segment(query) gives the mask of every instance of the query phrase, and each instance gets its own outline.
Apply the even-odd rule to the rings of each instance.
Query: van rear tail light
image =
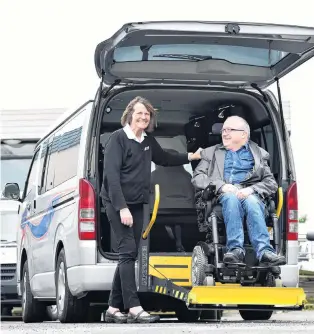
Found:
[[[293,182],[288,189],[287,194],[287,240],[298,240],[298,201],[297,186],[297,182]]]
[[[79,198],[78,221],[78,231],[80,240],[96,240],[96,234],[95,211],[96,213],[95,204],[95,192],[93,187],[88,181],[84,179],[80,179],[79,188]]]

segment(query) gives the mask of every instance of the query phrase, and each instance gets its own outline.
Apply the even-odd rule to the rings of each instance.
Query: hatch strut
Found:
[[[251,83],[251,86],[259,92],[263,97],[264,102],[268,102],[268,99],[264,91],[260,89],[256,83]]]
[[[283,106],[282,105],[281,91],[280,87],[279,80],[278,78],[275,78],[275,80],[277,84],[277,89],[279,105],[279,109],[281,121],[283,135],[283,139],[285,143],[286,141],[286,134],[284,124]]]

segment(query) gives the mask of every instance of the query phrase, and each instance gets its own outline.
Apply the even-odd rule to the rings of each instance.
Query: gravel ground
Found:
[[[101,333],[120,334],[127,333],[129,334],[142,333],[156,334],[160,332],[164,334],[193,333],[205,334],[209,332],[218,333],[230,333],[235,334],[252,331],[256,334],[262,334],[265,330],[277,334],[296,333],[302,330],[302,334],[307,333],[314,333],[314,311],[295,311],[297,312],[278,313],[274,314],[270,321],[244,322],[236,312],[230,313],[223,317],[222,321],[218,323],[208,323],[202,322],[191,324],[179,323],[174,319],[166,319],[157,324],[146,325],[146,324],[139,325],[135,324],[130,325],[126,324],[122,325],[99,323],[89,324],[62,324],[58,322],[47,322],[39,324],[25,324],[20,321],[2,319],[1,330],[1,334],[14,333],[25,333],[29,334],[40,333],[91,333],[96,334]]]

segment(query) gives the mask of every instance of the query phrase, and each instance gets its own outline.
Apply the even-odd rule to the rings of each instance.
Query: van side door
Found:
[[[37,179],[38,187],[37,214],[37,227],[34,233],[33,253],[34,265],[34,274],[39,274],[49,272],[51,267],[50,260],[51,262],[52,255],[45,252],[46,247],[45,246],[48,241],[48,235],[50,232],[50,228],[53,211],[50,204],[53,194],[48,192],[52,187],[54,175],[53,168],[48,171],[48,166],[52,167],[54,154],[57,154],[56,136],[54,135],[45,140],[42,144],[42,149],[40,154],[38,175]]]

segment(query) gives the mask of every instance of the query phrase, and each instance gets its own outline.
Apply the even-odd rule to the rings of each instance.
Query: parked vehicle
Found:
[[[16,253],[16,235],[17,231],[20,205],[21,203],[17,200],[21,197],[19,191],[15,193],[11,188],[14,181],[19,185],[19,190],[23,190],[36,142],[35,141],[7,140],[1,141],[1,191],[0,204],[1,226],[1,315],[11,315],[12,308],[16,306],[21,306],[21,300],[17,293],[16,272],[16,264],[17,258]]]
[[[55,119],[65,110],[60,108],[51,110],[47,109],[39,110],[1,110],[1,130],[0,134],[1,140],[1,182],[0,193],[1,249],[1,315],[11,315],[12,308],[16,306],[21,306],[21,300],[17,293],[16,270],[17,252],[16,243],[17,229],[19,225],[20,198],[23,192],[26,179],[36,144],[47,126],[51,125],[51,119]],[[19,190],[15,191],[17,185]]]
[[[270,153],[270,166],[282,192],[283,201],[278,211],[280,228],[279,241],[281,253],[286,256],[287,265],[281,267],[282,286],[297,287],[299,278],[298,263],[298,204],[296,175],[289,137],[284,122],[279,79],[314,56],[314,28],[266,24],[215,22],[142,22],[126,24],[110,38],[97,45],[95,52],[95,67],[101,82],[95,98],[63,116],[49,129],[36,146],[22,197],[17,243],[18,251],[17,281],[19,294],[23,301],[23,320],[27,322],[42,321],[46,305],[57,304],[59,321],[66,322],[100,320],[102,310],[106,305],[117,261],[116,244],[99,196],[103,175],[103,147],[112,132],[121,127],[120,118],[129,101],[139,95],[148,98],[159,112],[154,135],[162,147],[184,152],[220,143],[220,137],[211,132],[213,124],[235,114],[245,117],[251,128],[251,138]],[[172,188],[175,194],[163,199],[163,187],[160,191],[161,200],[156,223],[150,234],[149,271],[151,275],[171,278],[172,282],[188,289],[192,288],[191,273],[191,254],[196,243],[206,237],[198,231],[193,197],[180,189],[180,181]],[[141,299],[144,309],[158,311],[175,311],[180,320],[197,319],[200,313],[188,309],[180,302],[159,294],[143,294]],[[182,241],[185,251],[178,254],[165,226],[180,224],[182,231]],[[277,82],[279,101],[267,87]],[[190,177],[195,165],[184,166]],[[169,198],[179,198],[170,205]],[[272,312],[268,312],[267,320]]]

